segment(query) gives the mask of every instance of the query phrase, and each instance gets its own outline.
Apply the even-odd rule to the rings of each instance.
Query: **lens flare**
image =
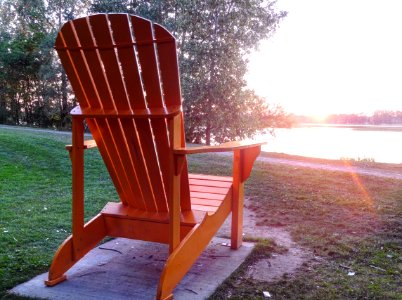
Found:
[[[350,174],[355,184],[360,191],[362,195],[363,199],[363,204],[367,205],[370,211],[374,211],[374,203],[372,198],[366,189],[359,176],[355,171],[353,165],[349,162],[351,161],[343,160],[343,163],[345,167],[349,170],[349,174]]]

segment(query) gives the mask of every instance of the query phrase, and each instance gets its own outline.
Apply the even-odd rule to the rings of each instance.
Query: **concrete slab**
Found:
[[[14,294],[40,298],[61,300],[74,299],[78,300],[83,299],[154,299],[160,275],[168,254],[168,249],[166,245],[119,238],[110,241],[92,250],[83,259],[67,272],[67,280],[53,287],[46,287],[43,282],[47,277],[47,273],[38,276],[27,282],[17,286],[10,291]],[[238,250],[232,250],[227,246],[231,241],[220,238],[214,238],[211,243],[177,287],[174,292],[175,299],[204,299],[211,295],[214,291],[244,260],[254,247],[253,243],[246,243]]]

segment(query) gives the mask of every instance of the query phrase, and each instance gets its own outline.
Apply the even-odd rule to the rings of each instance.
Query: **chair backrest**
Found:
[[[123,14],[99,14],[68,22],[62,28],[57,37],[55,46],[83,113],[111,116],[87,119],[88,126],[96,142],[122,202],[132,207],[149,211],[168,211],[167,197],[169,190],[169,169],[171,156],[169,132],[166,117],[152,118],[135,118],[135,110],[166,109],[175,106],[181,106],[181,96],[175,39],[165,28],[140,17]],[[182,210],[190,209],[187,170],[185,170],[182,180]],[[120,118],[113,115],[132,115],[132,118]],[[184,129],[182,121],[182,146],[184,146]]]

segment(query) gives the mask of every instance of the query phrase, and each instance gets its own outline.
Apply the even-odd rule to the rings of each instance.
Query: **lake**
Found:
[[[265,135],[263,138],[268,140],[268,144],[263,146],[262,150],[268,152],[274,152],[311,157],[331,159],[339,159],[343,158],[359,160],[366,159],[374,160],[375,162],[392,163],[402,163],[402,126],[333,126],[329,125],[321,126],[306,125],[289,129],[275,129],[275,136]]]

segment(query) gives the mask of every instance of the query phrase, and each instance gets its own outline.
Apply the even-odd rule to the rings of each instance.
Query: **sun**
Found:
[[[312,119],[314,123],[325,123],[328,117],[328,114],[322,113],[316,113],[311,115],[311,119]]]

